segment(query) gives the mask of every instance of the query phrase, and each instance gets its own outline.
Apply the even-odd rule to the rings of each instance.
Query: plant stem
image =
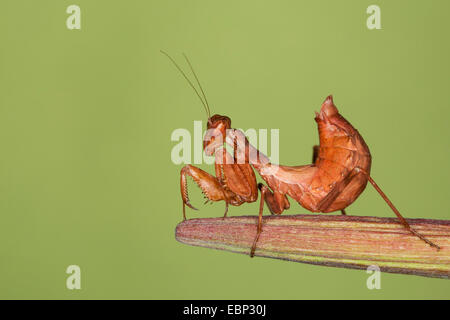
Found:
[[[345,268],[364,269],[371,265],[375,265],[385,272],[409,274],[449,279],[450,273],[450,221],[444,220],[416,219],[407,219],[411,227],[441,247],[439,251],[429,246],[406,230],[395,218],[388,218],[324,215],[292,215],[288,216],[264,216],[263,229],[257,245],[255,256],[274,258],[298,262]],[[257,216],[242,216],[240,217],[192,219],[179,223],[176,229],[176,240],[186,244],[230,251],[249,255],[251,246],[256,234]]]

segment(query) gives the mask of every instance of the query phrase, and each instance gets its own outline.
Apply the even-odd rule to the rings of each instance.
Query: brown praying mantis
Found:
[[[208,101],[198,78],[188,58],[184,56],[200,89],[200,93],[176,62],[166,53],[162,51],[172,62],[193,89],[203,105],[208,117],[206,134],[203,140],[203,150],[209,156],[215,155],[215,176],[189,164],[181,168],[180,181],[181,195],[183,203],[183,218],[186,219],[185,206],[195,209],[189,201],[186,176],[190,176],[200,188],[208,201],[225,201],[225,219],[229,205],[238,206],[244,203],[256,202],[258,195],[258,188],[261,194],[258,222],[254,241],[250,251],[250,257],[254,255],[259,237],[262,231],[264,202],[272,214],[280,215],[290,207],[288,196],[296,201],[303,207],[312,212],[328,213],[338,211],[345,215],[345,209],[356,200],[370,182],[396,215],[403,226],[411,233],[439,251],[440,247],[413,229],[372,178],[370,174],[372,158],[368,147],[361,135],[339,112],[334,103],[331,95],[326,98],[315,118],[319,133],[319,145],[313,147],[313,164],[294,166],[286,166],[271,163],[269,158],[249,143],[243,132],[231,128],[231,118],[216,114],[211,117]],[[261,183],[257,184],[253,169],[257,171],[267,185]],[[233,148],[232,155],[224,147],[224,143]]]

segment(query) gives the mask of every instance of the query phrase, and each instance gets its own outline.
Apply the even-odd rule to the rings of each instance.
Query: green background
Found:
[[[280,161],[287,165],[310,163],[312,147],[318,140],[314,114],[327,94],[333,94],[340,112],[362,133],[373,154],[372,175],[407,218],[448,218],[450,179],[449,30],[450,1],[285,1],[100,1],[74,0],[32,1],[2,0],[0,7],[0,160],[0,298],[129,298],[170,299],[434,298],[450,298],[450,281],[382,273],[381,290],[366,289],[366,271],[331,268],[260,258],[182,245],[174,240],[174,229],[182,217],[178,175],[182,166],[171,163],[171,132],[178,127],[193,130],[193,120],[205,120],[205,113],[194,94],[160,50],[167,50],[185,67],[180,53],[188,53],[206,89],[213,113],[230,115],[236,128],[280,128]],[[348,210],[351,215],[393,216],[392,212],[370,186]],[[187,210],[188,217],[217,217],[223,214],[224,203],[202,206],[200,190],[191,184],[192,203],[201,207],[199,212]],[[81,6],[82,30],[66,29],[66,7],[72,3]],[[66,290],[67,266],[73,264],[81,266],[82,290]],[[366,8],[373,3],[381,7],[382,30],[368,30]],[[257,214],[257,202],[230,208],[230,215]],[[291,200],[292,208],[284,214],[307,213]],[[213,172],[213,165],[200,165],[204,169]]]

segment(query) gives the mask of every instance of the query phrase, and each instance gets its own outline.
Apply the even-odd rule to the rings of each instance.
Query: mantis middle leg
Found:
[[[261,194],[257,231],[250,253],[250,257],[253,257],[256,249],[256,245],[259,239],[260,235],[262,231],[262,217],[263,213],[264,203],[266,203],[271,213],[271,214],[275,214],[279,215],[285,210],[290,208],[289,201],[285,195],[277,191],[272,192],[268,187],[261,183],[257,184]]]

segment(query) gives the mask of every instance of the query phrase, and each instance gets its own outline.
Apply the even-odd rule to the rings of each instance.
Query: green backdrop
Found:
[[[171,132],[178,127],[193,130],[193,120],[205,120],[204,111],[190,88],[159,50],[166,50],[182,63],[182,51],[188,53],[206,89],[213,113],[230,115],[236,128],[280,128],[280,159],[283,164],[309,164],[313,145],[318,142],[314,113],[328,94],[333,94],[337,106],[363,135],[373,154],[372,175],[406,217],[449,219],[450,159],[449,47],[449,1],[365,1],[234,1],[120,1],[54,0],[28,1],[2,0],[0,7],[0,149],[0,298],[124,298],[175,299],[450,298],[450,281],[382,273],[381,290],[367,290],[365,271],[330,268],[247,256],[182,245],[174,240],[174,228],[182,219],[179,179],[180,166],[171,163]],[[348,210],[351,215],[393,216],[392,212],[370,186]],[[202,206],[200,191],[191,183],[192,201],[201,211],[187,210],[188,217],[217,217],[223,215],[224,203]],[[82,290],[67,290],[65,268],[73,263],[81,267]],[[67,7],[73,3],[81,7],[81,30],[66,29]],[[382,30],[368,30],[366,8],[372,4],[380,5]],[[230,215],[257,214],[258,202],[230,208]],[[307,212],[291,200],[292,207],[286,214]],[[213,166],[202,164],[202,168],[213,172]]]

